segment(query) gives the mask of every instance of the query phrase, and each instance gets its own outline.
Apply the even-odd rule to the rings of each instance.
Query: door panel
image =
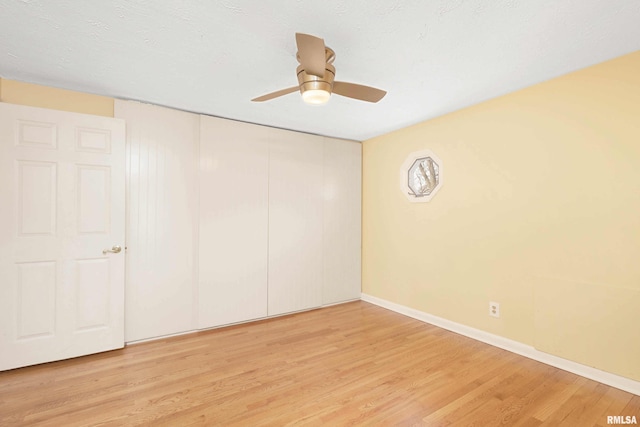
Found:
[[[51,235],[55,234],[56,222],[56,189],[57,185],[56,174],[56,164],[51,162],[17,161],[18,181],[18,210],[19,232],[21,236]]]
[[[24,147],[29,147],[49,149],[57,149],[57,126],[53,123],[41,122],[28,120],[16,119],[15,124],[17,128],[15,134],[17,145]]]
[[[63,359],[122,347],[124,343],[124,254],[103,254],[102,250],[117,245],[124,246],[124,122],[114,119],[0,103],[0,219],[0,370]]]
[[[195,329],[195,270],[197,242],[198,194],[197,166],[199,115],[131,101],[115,100],[115,116],[127,121],[127,214],[127,256],[126,318],[125,337],[128,342],[183,332]]]
[[[109,264],[110,260],[105,258],[99,258],[97,259],[77,260],[75,264],[75,295],[76,301],[84,301],[84,304],[76,304],[75,331],[83,331],[96,328],[103,328],[108,327],[109,321],[109,302],[110,268]]]
[[[268,301],[268,315],[277,315],[322,306],[323,258],[323,137],[270,128],[269,203]]]
[[[77,181],[75,187],[78,189],[77,194],[78,218],[78,234],[101,234],[108,233],[110,226],[110,208],[109,210],[111,190],[110,183],[110,168],[108,167],[93,165],[77,165]]]
[[[42,262],[16,263],[18,274],[16,284],[17,305],[16,309],[17,325],[16,338],[20,340],[45,336],[52,336],[55,331],[55,319],[56,263],[53,261]]]
[[[325,138],[324,149],[324,171],[323,258],[324,266],[323,305],[331,304],[360,298],[361,290],[361,143],[330,138]]]
[[[255,319],[267,316],[268,189],[269,145],[268,139],[269,129],[261,126],[202,116],[201,121],[201,161],[200,186],[203,190],[200,197],[199,306],[199,328],[205,328]]]

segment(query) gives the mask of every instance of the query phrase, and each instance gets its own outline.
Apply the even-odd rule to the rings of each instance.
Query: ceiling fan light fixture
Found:
[[[315,105],[321,105],[326,103],[330,100],[331,93],[325,90],[321,89],[310,89],[303,92],[302,95],[303,101],[308,104]]]
[[[299,81],[302,98],[305,103],[311,105],[319,105],[326,104],[329,100],[332,93],[333,73],[327,72],[325,76],[322,78],[308,74],[304,70],[299,67],[297,76]]]

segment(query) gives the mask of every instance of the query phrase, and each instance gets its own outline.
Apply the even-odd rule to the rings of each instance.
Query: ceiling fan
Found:
[[[304,101],[309,104],[323,104],[328,101],[332,93],[359,100],[375,103],[379,101],[386,95],[386,91],[371,87],[347,82],[335,81],[335,68],[332,64],[335,59],[335,52],[330,48],[325,46],[323,39],[308,34],[296,33],[297,59],[300,64],[297,68],[298,85],[271,93],[252,99],[255,102],[261,102],[273,99],[299,90]]]

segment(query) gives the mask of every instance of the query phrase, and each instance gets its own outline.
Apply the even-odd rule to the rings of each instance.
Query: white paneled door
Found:
[[[124,231],[125,171],[124,140],[125,126],[122,120],[0,103],[0,371],[124,347]]]

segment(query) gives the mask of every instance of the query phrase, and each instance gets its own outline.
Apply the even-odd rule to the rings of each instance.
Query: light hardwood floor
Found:
[[[134,345],[121,350],[0,373],[0,426],[35,425],[68,426],[87,425],[221,425],[225,426],[294,425],[343,426],[351,425],[394,426],[426,425],[521,426],[607,426],[607,415],[635,415],[640,423],[640,396],[636,396],[441,329],[364,302],[355,302],[289,316]]]

